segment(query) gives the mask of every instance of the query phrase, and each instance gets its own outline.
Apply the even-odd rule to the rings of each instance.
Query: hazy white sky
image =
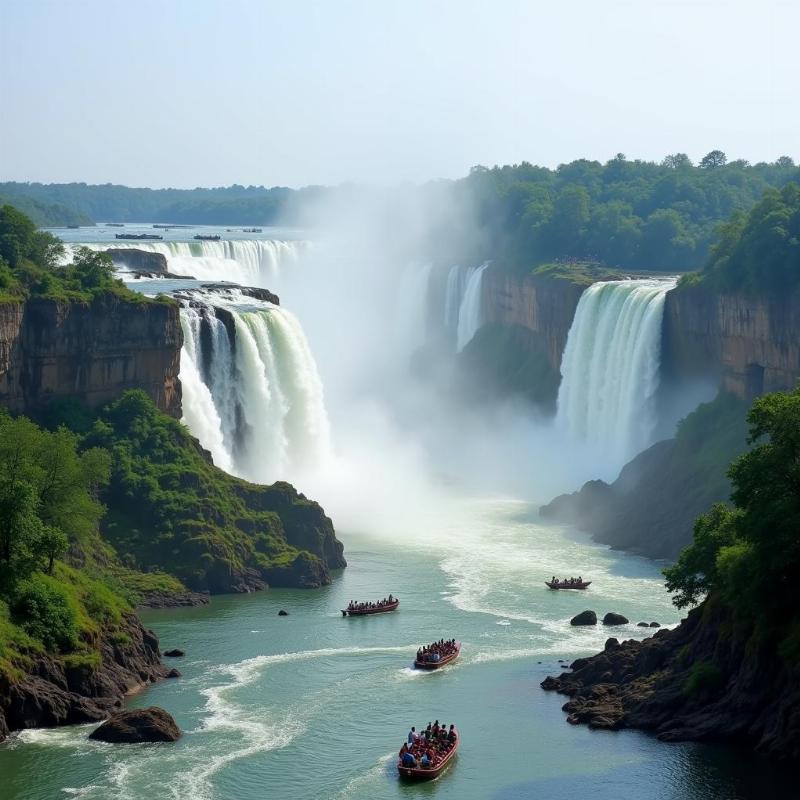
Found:
[[[352,181],[392,182],[464,175],[472,165],[528,161],[553,166],[582,156],[605,161],[621,150],[631,158],[661,159],[667,153],[684,150],[695,159],[714,147],[755,162],[787,154],[800,161],[800,0],[340,0],[0,0],[0,180],[115,182],[156,187],[234,184],[298,185]]]

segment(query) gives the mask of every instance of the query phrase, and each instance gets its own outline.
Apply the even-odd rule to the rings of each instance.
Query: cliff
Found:
[[[102,634],[97,646],[99,659],[96,666],[71,664],[69,660],[42,653],[31,654],[25,661],[25,668],[12,673],[0,672],[0,742],[13,730],[91,722],[106,718],[112,710],[121,706],[125,695],[144,685],[169,676],[169,670],[161,664],[157,637],[150,630],[145,630],[135,614],[127,614],[120,629]]]
[[[800,298],[793,294],[782,296],[751,296],[744,294],[718,294],[699,284],[678,287],[667,295],[664,312],[662,358],[662,371],[666,379],[678,382],[711,376],[719,380],[723,389],[747,401],[766,392],[792,389],[800,377]]]
[[[127,300],[109,291],[88,302],[63,299],[34,298],[23,302],[0,303],[0,404],[15,413],[35,413],[56,398],[75,397],[92,407],[108,403],[128,388],[142,388],[153,400],[159,409],[174,417],[181,416],[181,391],[178,379],[180,351],[183,339],[177,306],[169,303]]]
[[[800,673],[768,638],[759,634],[759,629],[738,626],[724,607],[709,599],[694,611],[674,630],[663,630],[645,641],[608,639],[603,653],[571,663],[571,672],[544,679],[542,687],[571,697],[563,707],[571,724],[586,724],[597,729],[635,728],[650,731],[663,741],[716,740],[747,744],[778,758],[800,760]]]
[[[509,272],[501,268],[491,267],[484,272],[482,286],[482,301],[485,312],[485,323],[499,325],[510,328],[520,327],[534,335],[529,338],[530,346],[545,354],[550,368],[559,374],[562,355],[578,302],[586,284],[580,281],[573,281],[552,277],[546,274],[529,273],[522,275]]]

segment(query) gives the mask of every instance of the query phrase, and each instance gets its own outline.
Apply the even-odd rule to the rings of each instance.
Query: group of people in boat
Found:
[[[439,724],[437,719],[433,724],[429,722],[425,731],[419,732],[412,726],[407,737],[400,750],[399,755],[401,765],[408,768],[436,769],[455,746],[458,736],[454,725]]]
[[[381,608],[395,604],[397,600],[391,593],[388,597],[376,602],[359,602],[351,600],[348,604],[346,611],[361,611]]]
[[[442,639],[429,645],[419,648],[417,652],[416,661],[421,662],[436,663],[455,653],[457,649],[456,639],[445,640]]]
[[[571,577],[568,579],[559,579],[553,576],[551,582],[556,584],[563,585],[570,585],[581,584],[583,583],[581,575],[577,578]]]

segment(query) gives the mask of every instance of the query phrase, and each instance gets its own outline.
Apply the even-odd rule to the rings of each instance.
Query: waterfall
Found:
[[[185,421],[221,468],[258,483],[294,478],[322,465],[330,455],[330,435],[320,376],[301,327],[291,313],[280,307],[245,295],[238,288],[178,294],[185,339],[180,376],[183,387]]]
[[[482,280],[484,272],[489,264],[485,263],[471,272],[468,278],[458,312],[457,333],[457,351],[461,351],[472,339],[482,324]]]
[[[445,292],[444,325],[449,331],[456,332],[458,328],[459,314],[464,296],[470,277],[474,271],[475,267],[464,267],[460,265],[454,265],[448,269]]]
[[[221,240],[184,242],[162,241],[118,241],[86,244],[90,249],[104,251],[110,249],[133,249],[162,254],[166,257],[169,272],[209,281],[225,281],[264,288],[274,288],[285,268],[296,264],[311,244],[305,241],[260,240]],[[66,257],[70,261],[73,248],[80,245],[66,245]]]
[[[400,352],[407,357],[426,344],[428,336],[428,324],[431,276],[433,265],[429,262],[421,264],[408,264],[402,273],[395,306],[397,318],[395,328],[398,333]]]
[[[562,360],[561,372],[563,377],[557,400],[557,424],[573,438],[595,447],[621,465],[650,444],[656,424],[654,402],[659,380],[662,317],[666,293],[676,285],[675,279],[643,279],[594,283],[583,292],[570,328]]]

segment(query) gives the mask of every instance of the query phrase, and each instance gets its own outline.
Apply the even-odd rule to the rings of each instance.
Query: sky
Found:
[[[348,181],[384,184],[463,176],[473,166],[528,162],[550,166],[584,157],[604,161],[621,151],[629,158],[660,160],[668,153],[685,152],[696,160],[713,148],[756,163],[787,154],[800,161],[800,105],[798,101],[800,0],[314,0],[0,0],[0,180],[106,183],[161,187],[336,184]]]

